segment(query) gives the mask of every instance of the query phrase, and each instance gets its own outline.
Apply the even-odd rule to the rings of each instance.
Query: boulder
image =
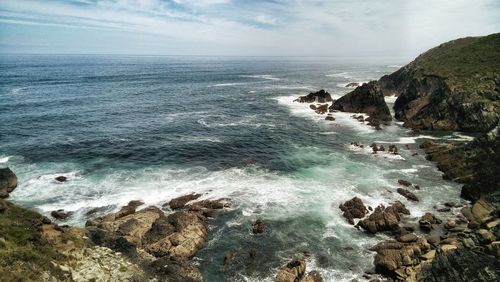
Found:
[[[305,96],[301,96],[298,98],[294,100],[294,102],[307,103],[311,103],[315,102],[320,103],[324,103],[333,101],[330,94],[324,90],[323,89],[316,92],[312,92]]]
[[[343,216],[347,219],[350,224],[354,225],[354,218],[363,218],[368,212],[368,210],[360,198],[356,197],[355,197],[350,200],[347,201],[342,204],[339,205],[340,210],[343,211]]]
[[[405,214],[409,216],[410,212],[401,202],[397,201],[391,205],[387,207],[383,205],[379,205],[369,217],[360,221],[357,225],[361,227],[369,232],[373,234],[384,231],[394,231],[398,229],[400,220],[401,220],[400,214]]]
[[[138,207],[144,204],[145,203],[139,200],[131,200],[126,206],[122,207],[118,213],[117,212],[116,217],[121,217],[135,213],[135,212],[137,208]]]
[[[419,201],[418,197],[414,194],[411,192],[407,190],[402,188],[398,188],[397,191],[399,194],[403,196],[407,199],[411,201]]]
[[[434,216],[432,213],[425,213],[419,220],[419,225],[420,229],[421,229],[428,232],[435,228],[437,225],[441,224],[442,221]]]
[[[195,200],[202,196],[199,194],[194,193],[192,194],[184,195],[173,199],[168,202],[169,207],[173,210],[183,208],[189,202],[193,200]]]
[[[11,193],[17,186],[17,177],[12,171],[10,168],[0,168],[0,198],[7,198],[10,192]]]
[[[388,121],[392,120],[389,108],[385,102],[384,97],[376,81],[371,81],[360,86],[351,92],[338,99],[330,106],[330,110],[336,110],[345,112],[362,113],[368,114],[373,121]]]
[[[279,270],[276,276],[275,281],[276,282],[294,282],[301,281],[301,280],[304,276],[306,269],[306,263],[304,260],[298,259],[297,260],[293,260],[282,267]]]
[[[330,121],[335,121],[335,118],[333,116],[329,115],[328,114],[325,118],[325,120]]]
[[[63,182],[67,181],[67,177],[63,176],[59,176],[54,179],[59,182]]]
[[[54,219],[61,220],[65,220],[70,217],[73,213],[74,212],[69,211],[67,212],[62,209],[58,209],[60,210],[53,211],[52,210],[51,215]]]
[[[265,226],[264,222],[260,219],[257,219],[253,225],[252,223],[252,230],[253,234],[260,234],[264,232],[265,230]]]

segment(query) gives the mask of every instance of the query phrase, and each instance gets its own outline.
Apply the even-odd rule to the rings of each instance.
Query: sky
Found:
[[[75,54],[189,55],[224,56],[312,56],[357,57],[371,56],[384,57],[413,57],[426,50],[443,42],[461,37],[483,35],[500,32],[500,0],[277,0],[43,0],[0,0],[0,53]]]

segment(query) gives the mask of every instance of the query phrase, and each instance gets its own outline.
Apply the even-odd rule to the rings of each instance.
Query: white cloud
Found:
[[[254,19],[258,22],[264,24],[271,25],[275,25],[277,23],[277,19],[266,15],[259,15]]]

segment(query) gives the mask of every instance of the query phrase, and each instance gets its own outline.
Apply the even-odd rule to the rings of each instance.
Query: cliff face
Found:
[[[337,110],[345,112],[362,113],[367,113],[372,118],[382,121],[388,121],[392,120],[390,111],[385,101],[379,85],[375,80],[360,86],[351,92],[343,96],[337,100],[330,106],[329,110]]]
[[[384,95],[394,95],[398,96],[394,106],[395,118],[405,122],[405,126],[420,129],[426,129],[455,130],[473,132],[485,132],[494,127],[500,119],[500,33],[482,37],[472,37],[459,39],[442,44],[417,57],[413,62],[395,72],[380,79],[379,84]]]

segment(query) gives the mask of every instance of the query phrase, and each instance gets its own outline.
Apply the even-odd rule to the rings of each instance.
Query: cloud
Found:
[[[184,53],[206,55],[274,55],[351,56],[413,56],[441,42],[464,36],[488,34],[500,30],[500,4],[495,0],[477,0],[473,4],[465,0],[387,0],[383,1],[363,0],[354,1],[340,0],[300,0],[290,1],[278,0],[256,1],[230,0],[79,0],[72,1],[56,0],[51,1],[33,0],[1,0],[0,5],[0,45],[12,46],[18,42],[31,42],[34,47],[53,39],[53,52],[60,50],[67,52],[84,53],[90,44],[96,48],[100,44],[110,52],[128,52],[174,54]],[[29,38],[36,30],[48,35],[44,42],[37,42],[37,37]],[[70,46],[67,40],[61,40],[64,28],[72,29]],[[12,49],[0,49],[2,53]],[[34,49],[26,52],[38,52]]]

